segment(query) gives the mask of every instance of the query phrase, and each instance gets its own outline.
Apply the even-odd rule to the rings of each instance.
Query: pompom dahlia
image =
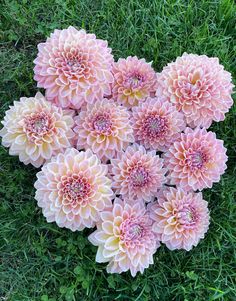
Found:
[[[97,154],[99,158],[104,160],[113,158],[117,152],[120,152],[128,146],[130,142],[134,142],[133,132],[130,120],[130,115],[127,109],[114,103],[112,100],[104,99],[93,104],[88,104],[85,108],[83,107],[80,113],[75,119],[76,126],[74,130],[78,139],[77,146],[78,149],[91,148],[93,152]]]
[[[68,228],[73,231],[82,230],[86,227],[89,228],[94,227],[96,222],[100,220],[100,212],[112,205],[111,201],[113,194],[111,187],[111,181],[106,177],[107,171],[107,166],[101,164],[98,158],[89,150],[80,152],[75,149],[71,148],[62,153],[58,154],[57,156],[52,158],[51,162],[45,164],[37,175],[37,180],[34,186],[37,188],[35,197],[38,203],[38,206],[42,208],[43,214],[46,218],[48,222],[56,222],[58,226]]]
[[[114,82],[112,86],[112,94],[114,99],[117,100],[119,104],[122,104],[130,108],[130,107],[138,105],[141,102],[145,100],[145,98],[154,94],[157,87],[157,78],[156,74],[154,70],[151,66],[151,63],[147,63],[144,59],[139,59],[135,56],[136,57],[130,57],[130,56],[126,59],[119,59],[117,63],[114,63],[113,68]]]
[[[155,98],[149,98],[143,103],[139,104],[139,106],[133,108],[132,121],[134,133],[135,138],[136,142],[139,142],[147,148],[154,149],[152,150],[166,151],[175,140],[180,136],[180,132],[184,130],[186,126],[183,113],[177,111],[176,107],[161,97]]]
[[[166,162],[166,166],[169,171],[170,184],[176,185],[181,187],[185,190],[201,190],[205,188],[211,188],[213,183],[219,181],[221,176],[227,167],[226,164],[227,158],[226,149],[223,145],[223,141],[216,138],[215,132],[208,132],[204,129],[197,128],[194,130],[186,128],[185,132],[181,134],[181,138],[172,145],[169,150],[164,156]]]
[[[229,110],[233,103],[231,95],[233,88],[233,86],[230,73],[224,70],[223,66],[219,64],[218,58],[210,58],[205,55],[197,55],[184,53],[182,57],[178,57],[175,62],[169,63],[158,76],[158,82],[163,90],[163,94],[168,97],[169,101],[176,105],[177,109],[182,111],[185,114],[187,123],[191,127],[199,126],[207,128],[211,125],[212,121],[221,121],[225,119],[225,115]]]
[[[118,159],[111,159],[111,173],[113,176],[113,188],[115,189],[116,193],[121,195],[130,201],[141,200],[148,202],[152,200],[156,196],[157,190],[161,188],[166,181],[165,174],[167,170],[163,168],[163,160],[157,155],[155,151],[151,151],[147,152],[143,146],[139,146],[135,144],[135,145],[128,147],[124,153],[118,154]]]
[[[0,134],[3,146],[11,148],[9,151],[10,155],[18,155],[21,162],[28,164],[30,163],[36,167],[41,166],[47,159],[71,146],[74,135],[72,128],[74,124],[71,112],[67,110],[64,111],[46,100],[41,93],[37,93],[34,97],[27,98],[23,96],[19,101],[15,101],[13,106],[8,110],[2,123],[4,127],[1,129]]]
[[[208,204],[202,197],[202,193],[186,192],[181,189],[170,188],[163,191],[159,197],[157,202],[149,205],[150,217],[154,220],[153,231],[157,234],[159,238],[170,250],[179,249],[184,249],[188,251],[198,244],[200,240],[204,238],[204,236],[208,229],[209,225],[209,217]]]
[[[132,205],[124,202],[117,198],[114,202],[113,209],[102,212],[101,215],[102,222],[97,224],[97,230],[90,235],[89,239],[91,243],[98,247],[96,258],[96,262],[109,262],[107,268],[107,272],[112,273],[121,273],[129,270],[134,278],[138,271],[139,272],[143,273],[145,268],[146,268],[151,264],[153,264],[153,255],[160,245],[152,229],[152,222],[143,204],[139,203]]]
[[[45,42],[38,45],[38,56],[34,61],[35,65],[34,70],[35,75],[34,78],[37,82],[38,86],[46,89],[46,97],[55,102],[62,107],[68,107],[78,109],[86,102],[92,103],[106,95],[111,95],[110,85],[113,81],[111,70],[113,62],[113,57],[111,54],[111,49],[107,47],[107,41],[96,39],[95,34],[88,34],[83,30],[77,30],[71,26],[69,28],[61,30],[55,30]]]

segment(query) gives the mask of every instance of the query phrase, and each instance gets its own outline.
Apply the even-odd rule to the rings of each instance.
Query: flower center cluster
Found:
[[[109,115],[109,114],[104,113],[106,114],[97,115],[94,119],[93,122],[93,128],[98,134],[102,134],[107,136],[111,135],[112,131],[112,122]]]
[[[200,75],[198,74],[190,73],[188,77],[186,78],[182,78],[178,80],[178,87],[176,91],[176,93],[179,97],[181,95],[184,97],[188,100],[190,101],[193,100],[189,98],[194,98],[194,99],[199,97],[201,92],[201,84]]]
[[[73,48],[69,50],[71,51],[61,53],[62,58],[61,59],[57,59],[56,67],[67,77],[73,79],[73,77],[79,78],[82,77],[87,79],[90,75],[90,68],[88,60],[88,55],[85,54],[79,50],[74,48]]]
[[[201,169],[203,166],[207,161],[207,155],[204,153],[200,151],[192,151],[194,152],[189,152],[187,156],[186,161],[187,165],[189,166],[191,170]]]
[[[166,133],[168,129],[168,121],[166,117],[164,117],[157,115],[152,114],[152,115],[147,116],[142,125],[143,133],[150,139],[156,139],[164,136]]]
[[[139,87],[144,80],[143,76],[136,72],[132,73],[131,73],[127,75],[127,80],[126,78],[125,84],[131,89],[135,89]]]
[[[24,127],[23,125],[24,130],[28,137],[30,141],[34,141],[38,138],[42,138],[44,135],[48,133],[52,126],[52,121],[50,116],[44,112],[40,112],[38,113],[34,113],[24,118]]]
[[[120,239],[128,245],[136,245],[140,243],[140,240],[143,236],[145,232],[144,226],[143,223],[134,218],[128,218],[121,223],[120,228]]]
[[[65,206],[66,205],[70,205],[73,207],[79,204],[83,206],[87,204],[89,196],[91,192],[91,186],[86,178],[80,175],[74,174],[70,176],[64,176],[61,180],[60,188],[59,190],[59,194],[63,197]]]
[[[188,207],[184,207],[180,210],[179,210],[177,215],[178,221],[181,225],[183,225],[188,228],[191,228],[196,224],[197,220],[197,214],[195,209],[191,206],[186,206]]]
[[[149,181],[149,174],[147,170],[142,166],[137,166],[130,170],[129,176],[130,184],[135,188],[139,188],[145,186]]]

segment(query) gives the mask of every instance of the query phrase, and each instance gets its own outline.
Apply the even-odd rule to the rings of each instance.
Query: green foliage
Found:
[[[234,300],[236,294],[235,249],[235,171],[236,119],[234,106],[230,111],[225,121],[212,126],[219,138],[224,139],[229,154],[228,169],[220,183],[214,185],[212,190],[204,190],[204,197],[209,203],[211,214],[211,226],[205,239],[190,252],[180,251],[170,252],[163,245],[155,255],[155,264],[134,279],[128,273],[120,275],[108,275],[105,270],[105,265],[95,263],[96,248],[89,244],[86,237],[91,231],[73,233],[68,230],[60,229],[54,224],[47,224],[36,204],[33,185],[37,170],[29,166],[24,166],[14,157],[10,157],[7,150],[0,146],[0,300],[19,301],[39,300],[44,301],[131,300],[135,301],[168,300],[185,301],[226,300]],[[176,0],[109,0],[105,1],[75,0],[7,0],[1,2],[0,21],[0,62],[0,119],[11,103],[20,97],[34,95],[36,91],[36,84],[33,79],[33,61],[37,53],[37,44],[44,41],[55,28],[65,28],[71,25],[96,33],[97,37],[108,40],[115,58],[136,55],[152,62],[157,71],[185,51],[212,56],[217,56],[226,69],[236,76],[235,63],[235,29],[236,7],[233,0],[212,1]]]

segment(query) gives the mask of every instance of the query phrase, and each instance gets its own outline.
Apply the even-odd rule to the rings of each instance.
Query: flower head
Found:
[[[130,107],[138,105],[140,102],[144,101],[146,97],[150,96],[154,92],[157,87],[157,81],[156,74],[151,65],[151,64],[146,62],[145,59],[139,59],[135,56],[136,57],[129,57],[126,59],[119,59],[117,63],[114,63],[113,70],[114,79],[114,83],[112,87],[112,94],[114,99],[118,101],[119,104],[122,104],[130,108]]]
[[[150,217],[154,220],[153,231],[157,234],[159,238],[170,250],[179,249],[184,249],[188,251],[198,244],[200,240],[204,238],[204,236],[208,229],[209,225],[209,212],[207,207],[207,203],[202,197],[202,193],[186,192],[181,189],[170,188],[165,190],[159,195],[158,202],[149,205]]]
[[[89,148],[101,158],[105,160],[113,158],[116,154],[124,149],[126,149],[130,142],[134,142],[132,127],[130,121],[130,116],[127,109],[114,103],[112,100],[104,99],[93,104],[88,104],[86,108],[83,108],[78,117],[75,118],[76,126],[74,130],[78,138],[77,147],[78,149]]]
[[[73,231],[78,230],[82,230],[86,227],[89,228],[94,227],[96,222],[100,220],[100,212],[112,205],[111,201],[113,194],[111,187],[111,181],[106,177],[107,171],[107,167],[101,164],[98,158],[89,150],[80,152],[75,149],[71,148],[59,154],[43,166],[41,171],[37,174],[37,180],[35,184],[36,192],[36,198],[38,205],[43,210],[43,214],[46,218],[48,222],[56,222],[59,227],[66,227]]]
[[[179,140],[172,145],[167,153],[165,153],[164,157],[166,161],[166,166],[169,171],[170,184],[176,185],[181,187],[185,190],[201,190],[207,187],[211,188],[213,183],[219,181],[221,176],[227,167],[226,164],[227,158],[226,149],[223,145],[223,141],[216,139],[215,133],[206,131],[206,129],[201,129],[197,128],[193,130],[187,127],[185,131],[181,136]]]
[[[34,78],[38,83],[38,87],[46,88],[46,94],[47,98],[55,102],[62,107],[67,107],[79,109],[85,102],[92,103],[106,95],[110,95],[110,85],[113,81],[111,70],[113,62],[113,57],[111,54],[111,49],[107,47],[107,42],[96,38],[95,34],[88,34],[83,30],[77,30],[71,26],[63,30],[55,30],[45,42],[38,45],[38,57],[34,60],[35,66],[34,71],[35,75]]]
[[[143,273],[145,268],[146,268],[151,264],[153,264],[153,255],[160,244],[152,230],[152,222],[143,204],[139,203],[131,205],[118,199],[115,199],[112,209],[102,212],[101,217],[102,221],[97,226],[97,230],[90,235],[89,239],[91,243],[98,247],[96,258],[96,262],[109,262],[106,270],[110,273],[121,273],[129,270],[134,278],[138,271],[139,272]]]
[[[19,101],[15,101],[13,106],[8,110],[2,123],[4,127],[1,129],[0,134],[2,137],[2,144],[6,147],[10,147],[9,151],[10,155],[18,155],[21,162],[28,164],[30,163],[36,167],[41,166],[45,161],[66,148],[71,146],[72,140],[74,134],[72,130],[74,123],[72,116],[72,113],[67,110],[64,111],[46,100],[41,93],[37,93],[35,97],[25,98],[27,97],[22,97]]]
[[[147,152],[143,146],[134,145],[128,147],[125,152],[118,155],[118,159],[111,159],[111,172],[113,176],[113,187],[117,194],[121,194],[122,196],[130,201],[134,200],[143,200],[147,202],[151,201],[155,197],[157,190],[161,188],[166,181],[165,175],[166,171],[163,167],[163,159],[160,159],[156,152],[154,151]]]
[[[197,55],[184,53],[182,57],[178,57],[176,61],[168,64],[158,76],[158,80],[159,86],[163,89],[163,93],[169,100],[171,102],[176,105],[177,109],[182,111],[186,117],[187,124],[191,127],[201,126],[207,128],[211,125],[212,121],[219,121],[224,120],[226,114],[233,103],[231,96],[233,86],[230,73],[224,70],[223,66],[219,64],[218,58],[210,58],[205,55]]]
[[[184,130],[186,125],[185,124],[184,115],[180,112],[178,112],[174,105],[167,101],[163,97],[157,98],[149,98],[143,103],[138,106],[133,108],[133,116],[132,120],[135,140],[145,146],[145,148],[150,148],[154,150],[165,151],[169,148],[172,143],[180,136],[180,132]]]

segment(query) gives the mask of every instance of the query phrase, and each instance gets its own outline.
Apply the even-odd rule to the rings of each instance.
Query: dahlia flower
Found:
[[[113,57],[111,54],[111,49],[107,47],[107,41],[96,39],[95,34],[88,34],[83,30],[77,30],[70,25],[69,28],[62,30],[55,30],[45,42],[38,45],[38,56],[34,61],[35,65],[34,70],[35,75],[34,78],[37,82],[38,87],[46,88],[46,97],[50,100],[55,102],[62,107],[68,107],[78,109],[86,102],[92,103],[106,95],[111,95],[110,85],[113,81],[113,77],[111,72],[113,61]]]
[[[158,83],[161,88],[164,95],[180,110],[185,114],[187,123],[191,127],[199,126],[207,128],[211,125],[212,121],[221,121],[225,119],[225,115],[229,110],[233,103],[231,95],[233,88],[233,86],[230,73],[224,70],[223,66],[219,64],[218,58],[210,58],[205,55],[197,55],[184,53],[182,57],[178,57],[175,62],[168,64],[158,76]]]
[[[77,149],[91,148],[93,152],[97,154],[99,158],[104,160],[113,158],[117,152],[120,152],[128,146],[130,142],[134,142],[133,133],[130,121],[130,116],[127,109],[114,103],[112,100],[104,99],[93,104],[88,104],[85,108],[83,107],[79,115],[75,119],[76,126],[74,129],[78,139],[77,144]]]
[[[114,99],[118,101],[119,104],[122,104],[130,108],[130,107],[138,105],[141,102],[145,100],[145,98],[154,94],[157,87],[157,78],[156,74],[154,70],[151,66],[151,63],[147,63],[144,59],[139,59],[135,56],[136,57],[130,57],[130,56],[126,59],[119,59],[117,63],[114,63],[113,68],[114,82],[112,86],[112,94]]]
[[[200,240],[204,238],[204,236],[208,229],[209,225],[209,212],[207,207],[207,203],[202,197],[202,193],[186,192],[181,189],[170,188],[161,192],[157,202],[150,204],[148,209],[150,213],[150,217],[154,221],[152,230],[156,233],[158,238],[171,250],[178,249],[184,249],[188,251],[198,244]]]
[[[132,121],[134,133],[135,138],[136,142],[139,142],[147,148],[154,149],[152,150],[166,151],[175,140],[180,136],[180,132],[184,130],[186,126],[183,113],[177,111],[176,107],[169,102],[162,98],[149,98],[143,103],[139,104],[139,106],[133,108],[133,115]]]
[[[163,159],[159,158],[155,151],[151,151],[147,152],[143,146],[139,146],[135,144],[135,145],[128,147],[124,153],[118,154],[118,159],[111,159],[111,173],[113,176],[113,188],[115,189],[116,193],[122,195],[122,197],[126,198],[130,201],[141,200],[148,202],[154,199],[158,189],[160,189],[166,181],[165,174],[167,170],[163,168]]]
[[[96,262],[108,262],[107,272],[112,273],[121,273],[130,270],[132,276],[135,277],[138,271],[139,272],[143,273],[145,268],[146,268],[151,264],[153,264],[153,255],[160,245],[152,229],[152,222],[143,204],[139,203],[131,205],[116,198],[112,208],[101,213],[101,222],[97,224],[97,230],[89,236],[89,240],[93,245],[98,246],[96,257]]]
[[[220,176],[225,172],[227,158],[226,149],[223,145],[223,141],[216,138],[215,133],[206,131],[206,129],[197,128],[194,130],[187,128],[181,135],[180,139],[171,146],[168,152],[164,154],[164,157],[166,162],[166,166],[169,171],[170,184],[176,185],[181,187],[185,190],[201,190],[207,187],[211,189],[213,182],[217,182],[220,180]]]
[[[43,214],[46,218],[48,222],[56,222],[58,226],[68,228],[73,231],[82,230],[86,227],[89,228],[94,227],[96,222],[100,220],[100,212],[112,205],[111,201],[113,194],[111,187],[111,181],[106,177],[107,171],[107,166],[101,164],[98,158],[89,150],[80,152],[76,149],[70,148],[54,157],[51,161],[45,164],[37,175],[37,180],[35,183],[36,193],[35,197],[38,203],[38,206],[42,208]]]
[[[3,146],[11,148],[9,151],[10,155],[18,155],[21,162],[28,164],[30,163],[36,167],[40,166],[54,155],[71,146],[72,141],[74,134],[72,130],[74,123],[71,112],[67,110],[64,111],[46,100],[41,93],[38,93],[33,97],[28,98],[24,97],[20,98],[20,101],[15,101],[13,106],[7,111],[4,120],[2,121],[3,127],[0,132]]]

